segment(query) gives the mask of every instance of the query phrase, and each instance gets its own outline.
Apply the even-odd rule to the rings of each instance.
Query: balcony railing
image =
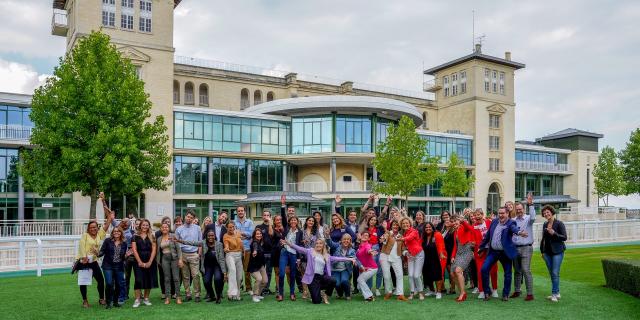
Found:
[[[31,135],[32,127],[28,127],[17,125],[0,125],[0,139],[9,140],[18,140],[29,141]]]
[[[436,79],[432,79],[423,82],[423,91],[428,92],[434,92],[440,89],[441,87],[436,81]]]
[[[571,167],[567,164],[559,164],[539,162],[529,161],[516,161],[516,170],[527,171],[533,171],[556,172],[569,172]]]
[[[327,183],[323,182],[298,182],[294,183],[287,183],[288,191],[295,192],[307,192],[318,193],[329,192],[330,188]]]
[[[52,29],[52,35],[63,36],[67,36],[68,26],[67,13],[63,10],[54,10],[53,12],[51,25]]]
[[[371,182],[367,181],[352,181],[348,182],[342,181],[338,181],[337,180],[336,185],[337,192],[366,192],[371,191],[372,187]]]

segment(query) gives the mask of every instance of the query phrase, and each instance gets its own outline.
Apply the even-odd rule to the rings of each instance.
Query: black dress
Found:
[[[261,268],[264,267],[266,262],[264,254],[263,245],[257,242],[252,241],[250,248],[250,256],[247,269],[247,272],[251,273],[260,271]],[[254,250],[256,252],[256,256],[254,258],[253,254]]]
[[[454,231],[450,230],[445,234],[444,230],[443,232],[442,232],[445,245],[445,249],[447,253],[447,264],[445,265],[449,266],[451,263],[451,257],[454,245]]]
[[[425,253],[425,261],[423,265],[423,280],[425,284],[430,284],[437,281],[443,280],[441,266],[439,256],[435,241],[435,237],[430,239],[424,239],[422,246]]]
[[[157,265],[155,259],[154,259],[149,268],[142,268],[138,266],[137,261],[135,262],[134,267],[135,280],[134,289],[139,290],[158,288],[157,279]],[[132,241],[135,242],[137,251],[141,261],[145,262],[150,260],[152,250],[152,241],[149,237],[143,238],[138,235],[134,235]]]

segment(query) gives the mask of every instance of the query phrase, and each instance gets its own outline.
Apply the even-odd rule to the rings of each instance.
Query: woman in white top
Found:
[[[383,299],[387,300],[391,298],[393,291],[393,284],[391,276],[391,269],[392,267],[395,275],[394,277],[400,281],[396,281],[395,296],[396,294],[398,300],[403,301],[407,300],[403,293],[403,273],[402,258],[403,242],[397,242],[395,238],[399,237],[400,226],[398,220],[391,220],[391,229],[385,232],[382,238],[382,247],[379,259],[381,267],[383,271],[385,290],[386,293]]]

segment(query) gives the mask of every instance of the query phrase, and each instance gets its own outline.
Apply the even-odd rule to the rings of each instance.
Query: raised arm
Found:
[[[373,202],[374,195],[372,194],[370,194],[367,200],[363,205],[361,208],[361,212],[365,212],[368,208],[369,206],[369,202]]]
[[[298,245],[294,243],[287,241],[287,244],[293,248],[295,250],[300,253],[307,254],[310,249],[305,248]]]
[[[535,208],[533,204],[533,197],[531,192],[529,192],[527,196],[527,203],[529,212],[528,213],[530,217],[529,220],[529,225],[533,225],[535,221],[536,213]]]
[[[286,230],[288,227],[288,221],[286,213],[286,196],[283,194],[281,197],[281,208],[280,213],[282,221],[283,228]]]
[[[335,213],[341,216],[342,216],[342,210],[341,203],[342,199],[340,195],[336,195],[335,200]]]

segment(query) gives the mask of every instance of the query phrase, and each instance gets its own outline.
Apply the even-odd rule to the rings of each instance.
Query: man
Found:
[[[477,299],[484,299],[485,295],[482,282],[481,269],[484,262],[486,252],[480,255],[479,246],[489,229],[491,224],[491,220],[485,218],[482,208],[477,208],[473,214],[474,222],[473,226],[476,245],[474,252],[474,258],[476,269],[476,275],[478,288],[480,292]],[[492,289],[492,297],[497,298],[499,297],[497,290],[498,272],[498,267],[495,263],[491,270],[490,274]]]
[[[491,288],[489,284],[489,275],[492,267],[499,260],[504,270],[504,282],[502,300],[507,302],[510,293],[512,277],[512,260],[517,256],[517,251],[512,241],[514,234],[525,237],[527,235],[526,231],[519,231],[515,222],[509,218],[509,214],[505,207],[500,207],[498,211],[498,218],[494,219],[479,248],[481,252],[487,250],[485,261],[481,269],[483,288],[485,294],[484,301],[488,301],[491,296]]]
[[[180,248],[182,252],[182,258],[178,262],[178,267],[181,269],[183,282],[186,295],[185,302],[192,300],[190,284],[193,283],[193,293],[195,297],[195,302],[200,302],[200,258],[198,252],[198,247],[184,244],[180,244]],[[176,238],[182,240],[196,242],[201,240],[201,234],[200,227],[194,224],[195,215],[192,210],[188,210],[185,219],[185,223],[176,229],[175,234]]]
[[[273,266],[273,263],[278,263],[271,260],[271,255],[273,246],[271,233],[273,233],[272,219],[272,215],[270,209],[264,209],[262,213],[262,217],[263,223],[256,226],[256,229],[260,229],[263,237],[263,248],[265,260],[265,265],[267,276],[267,283],[265,287],[262,291],[262,296],[267,295],[272,293],[269,288],[270,288],[270,283]]]
[[[130,227],[130,220],[127,218],[123,218],[118,225],[123,231],[123,235],[128,249],[125,255],[125,259],[124,263],[125,269],[125,287],[119,290],[119,297],[118,302],[121,306],[125,300],[129,299],[128,295],[129,291],[131,276],[132,271],[134,263],[136,263],[131,247],[131,242],[134,235],[133,231]]]
[[[524,205],[518,201],[515,205],[516,216],[514,219],[520,231],[527,231],[527,236],[523,237],[513,236],[513,242],[516,246],[517,251],[517,255],[514,260],[515,276],[514,292],[510,298],[518,298],[521,294],[522,278],[524,274],[525,283],[527,290],[527,294],[524,300],[529,301],[534,300],[533,291],[533,280],[530,267],[533,250],[532,245],[534,241],[533,234],[533,225],[535,221],[535,209],[533,205],[533,197],[530,192],[527,197],[528,214],[525,215]]]
[[[217,220],[213,223],[206,226],[204,231],[203,234],[203,240],[208,231],[212,230],[214,231],[216,236],[216,240],[221,242],[223,241],[223,237],[226,232],[227,231],[226,226],[228,215],[226,210],[222,210],[218,215]]]
[[[251,252],[250,247],[251,239],[254,228],[254,225],[252,220],[246,218],[245,207],[241,205],[236,208],[236,212],[237,216],[234,223],[238,232],[240,233],[243,244],[243,248],[244,252],[242,260],[243,264],[243,269],[245,273],[245,290],[248,294],[252,294],[251,285],[251,276],[247,269]]]

